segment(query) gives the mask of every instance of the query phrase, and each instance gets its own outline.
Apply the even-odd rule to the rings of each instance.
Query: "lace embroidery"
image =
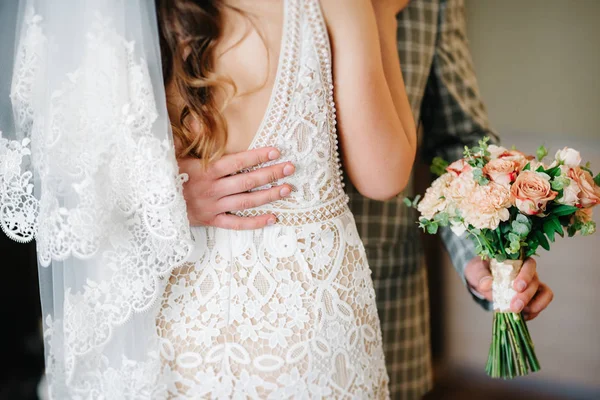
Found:
[[[175,267],[185,262],[191,253],[192,246],[182,189],[186,176],[179,176],[171,142],[154,137],[152,130],[158,116],[151,82],[145,60],[134,57],[135,44],[127,42],[112,31],[110,23],[98,16],[87,36],[87,47],[81,67],[65,77],[61,89],[51,93],[49,110],[37,110],[31,93],[44,75],[45,61],[42,50],[45,39],[42,28],[43,18],[29,11],[26,20],[26,32],[18,52],[11,97],[17,117],[16,130],[28,138],[19,142],[0,139],[0,224],[9,237],[24,242],[36,238],[39,262],[44,266],[73,257],[84,261],[78,267],[96,271],[95,277],[76,288],[65,287],[64,320],[53,321],[48,315],[45,336],[49,344],[48,373],[62,375],[55,383],[76,382],[96,370],[109,374],[108,364],[100,356],[102,346],[109,342],[115,326],[123,323],[135,312],[143,312],[153,305],[164,289],[163,278]],[[125,71],[129,87],[107,84],[99,77],[120,75]],[[35,191],[32,179],[34,173],[41,183]],[[63,198],[76,199],[75,203],[63,204]],[[124,362],[124,370],[133,370],[130,363]],[[97,390],[86,385],[92,394]],[[101,118],[88,118],[101,113]],[[93,103],[89,99],[103,99]]]
[[[113,161],[77,159],[78,169],[72,171],[77,184],[66,188],[81,197],[78,209],[62,209],[57,201],[42,199],[40,213],[53,223],[39,226],[40,233],[60,223],[60,232],[87,236],[88,241],[50,237],[40,245],[48,261],[55,257],[95,257],[101,252],[101,261],[111,273],[107,280],[85,282],[78,291],[66,291],[64,321],[46,316],[44,332],[48,347],[47,369],[56,385],[49,387],[55,398],[67,392],[73,398],[165,399],[169,398],[310,399],[339,398],[372,399],[389,398],[375,294],[364,250],[342,188],[336,135],[331,73],[331,56],[325,26],[317,0],[285,0],[286,17],[281,70],[264,126],[255,139],[254,146],[276,145],[283,149],[283,157],[296,163],[297,172],[291,182],[296,190],[291,198],[247,213],[276,212],[281,224],[258,231],[241,232],[200,228],[193,229],[196,246],[191,262],[175,268],[169,275],[170,267],[183,261],[189,247],[186,234],[185,208],[173,165],[165,161],[167,143],[159,143],[144,135],[156,116],[143,60],[136,63],[131,56],[132,45],[110,36],[106,23],[96,26],[88,44],[111,63],[89,61],[98,68],[125,62],[109,49],[126,46],[128,79],[132,84],[131,103],[112,110],[118,117],[108,126],[89,126],[85,129],[118,129],[127,136],[129,147],[120,150],[109,143],[97,143]],[[151,351],[143,361],[125,358],[111,363],[102,353],[102,348],[111,338],[111,329],[133,313],[151,307],[158,287],[163,294],[156,316],[156,337],[149,338]],[[52,121],[55,135],[42,138],[51,149],[55,140],[77,140],[67,135],[77,117],[58,115]],[[52,100],[55,109],[78,103],[75,88],[82,71],[71,74],[68,84]],[[109,226],[110,216],[91,213],[106,206],[108,192],[113,211],[129,216],[130,225]],[[38,153],[33,148],[36,172],[49,162],[58,167],[63,160]],[[90,177],[103,165],[112,181],[109,187]],[[11,158],[27,156],[26,143],[10,143]],[[43,191],[66,190],[64,181],[49,180]],[[107,93],[99,86],[100,95],[120,105],[119,93]],[[85,151],[83,143],[73,143],[73,147]],[[32,125],[32,136],[41,131]],[[144,180],[153,174],[157,182]]]

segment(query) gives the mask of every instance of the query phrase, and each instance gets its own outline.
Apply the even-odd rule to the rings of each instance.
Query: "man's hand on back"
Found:
[[[190,180],[184,184],[183,193],[186,201],[189,221],[194,226],[209,226],[236,230],[257,229],[276,223],[276,216],[270,214],[253,217],[242,217],[229,214],[230,212],[244,210],[260,206],[287,197],[291,192],[291,186],[286,184],[259,191],[249,192],[251,190],[276,181],[294,173],[295,169],[291,163],[283,163],[258,169],[251,172],[232,175],[243,170],[266,162],[276,160],[281,156],[276,148],[263,148],[234,154],[226,155],[204,168],[197,158],[187,157],[178,160],[180,172],[188,174]]]

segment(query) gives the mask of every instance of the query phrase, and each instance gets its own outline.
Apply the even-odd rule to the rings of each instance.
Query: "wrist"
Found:
[[[396,15],[398,14],[392,10],[389,6],[381,6],[377,7],[374,7],[374,12],[379,32],[393,30],[395,32],[397,28],[397,20]]]

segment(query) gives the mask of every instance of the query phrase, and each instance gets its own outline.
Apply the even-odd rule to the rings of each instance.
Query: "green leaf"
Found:
[[[562,225],[560,221],[557,216],[553,216],[551,217],[550,217],[549,221],[552,225],[554,229],[555,233],[559,234],[562,237],[564,237],[564,230]]]
[[[449,163],[442,158],[440,157],[435,157],[432,161],[432,163],[430,167],[430,171],[434,174],[438,176],[440,176],[446,173],[446,169],[449,165]]]
[[[535,236],[538,241],[539,245],[543,248],[548,251],[550,250],[550,245],[547,238],[546,237],[542,231],[537,230],[533,232]]]
[[[427,226],[427,232],[430,234],[436,234],[438,230],[438,224],[434,222],[430,222]]]
[[[448,213],[444,212],[442,212],[435,215],[434,220],[436,222],[441,226],[446,227],[444,226],[448,226],[449,222],[449,217]]]
[[[594,177],[594,181],[597,186],[600,186],[600,173]]]
[[[548,151],[546,147],[542,145],[537,149],[536,154],[538,161],[542,161],[548,154]]]
[[[568,177],[564,176],[557,176],[552,180],[551,185],[553,190],[559,191],[564,189],[564,188],[569,186],[571,181]]]
[[[513,221],[512,224],[512,228],[513,232],[514,232],[521,237],[526,237],[530,231],[530,230],[529,226],[525,224],[518,221]]]
[[[578,208],[574,206],[564,205],[560,205],[551,210],[551,214],[552,214],[558,217],[570,215],[574,213],[578,210]]]
[[[516,221],[520,222],[520,223],[528,225],[530,228],[531,226],[531,221],[526,215],[519,213],[516,217]]]
[[[546,170],[545,171],[546,174],[552,177],[555,177],[560,176],[561,172],[561,170],[559,166]]]
[[[507,256],[503,254],[499,254],[495,256],[495,259],[499,262],[504,262],[507,258]]]
[[[409,198],[405,197],[403,200],[404,204],[408,207],[411,207],[412,206],[412,202]]]
[[[555,231],[553,225],[549,222],[551,221],[545,221],[543,225],[543,230],[546,235],[551,242],[555,242]]]
[[[539,244],[536,238],[534,237],[535,238],[531,238],[528,242],[528,248],[526,252],[525,253],[526,257],[530,257],[536,254]]]
[[[572,237],[576,234],[577,230],[577,229],[574,225],[570,225],[567,229],[568,237]]]
[[[479,168],[474,168],[473,171],[473,175],[474,179],[479,185],[483,186],[488,184],[489,183],[489,179],[488,179],[484,176],[483,171]]]
[[[525,167],[524,166],[523,171],[530,171],[531,169],[531,164],[529,163],[527,163]]]
[[[585,171],[586,171],[592,175],[592,176],[594,175],[592,171],[592,170],[585,166],[581,166],[580,168]]]

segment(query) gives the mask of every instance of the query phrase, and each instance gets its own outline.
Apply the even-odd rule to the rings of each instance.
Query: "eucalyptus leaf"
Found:
[[[427,232],[430,234],[436,234],[438,231],[438,224],[435,222],[430,222],[427,226]]]

